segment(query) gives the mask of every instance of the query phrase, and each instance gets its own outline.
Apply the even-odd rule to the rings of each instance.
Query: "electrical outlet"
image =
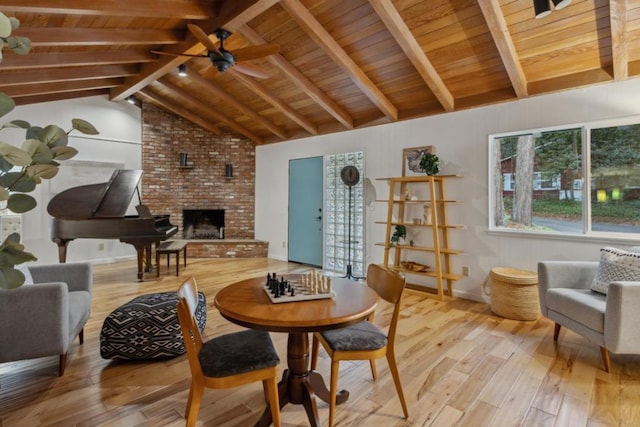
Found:
[[[105,243],[99,243],[98,245],[98,249],[99,251],[103,251],[105,247],[104,244]]]
[[[463,266],[462,269],[462,275],[468,277],[470,274],[470,270],[468,266]]]

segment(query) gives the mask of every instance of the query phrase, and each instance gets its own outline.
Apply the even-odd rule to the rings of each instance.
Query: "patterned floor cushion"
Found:
[[[177,304],[177,294],[173,291],[139,296],[119,307],[107,316],[103,324],[100,336],[100,352],[102,357],[106,359],[149,359],[161,357],[174,357],[185,353],[184,345],[176,310]],[[205,295],[200,291],[195,316],[197,324],[200,330],[204,330],[206,323],[207,312]]]

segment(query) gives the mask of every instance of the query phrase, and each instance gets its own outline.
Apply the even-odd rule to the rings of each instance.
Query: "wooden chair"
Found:
[[[200,405],[205,387],[217,389],[234,387],[262,380],[265,397],[269,404],[274,426],[280,427],[280,412],[276,378],[279,359],[268,333],[264,331],[248,330],[222,335],[203,343],[194,315],[198,299],[195,277],[190,277],[177,290],[178,298],[177,311],[190,367],[192,380],[185,415],[188,426],[195,426]]]
[[[345,328],[314,333],[312,348],[312,359],[311,368],[316,370],[319,344],[322,344],[332,360],[331,368],[329,427],[333,426],[335,409],[339,366],[340,360],[369,360],[371,368],[373,379],[378,379],[374,360],[386,356],[405,418],[409,417],[395,358],[394,345],[402,295],[406,282],[405,278],[400,274],[379,265],[371,264],[367,272],[367,285],[376,291],[380,297],[394,305],[391,321],[386,335],[372,323],[373,315],[367,320]]]

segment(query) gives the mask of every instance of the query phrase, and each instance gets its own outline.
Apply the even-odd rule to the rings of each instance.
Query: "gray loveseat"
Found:
[[[77,335],[83,343],[83,328],[90,315],[93,282],[92,267],[90,263],[71,263],[67,264],[35,265],[29,267],[34,282],[13,290],[0,290],[0,362],[14,361],[55,355],[59,356],[59,375],[63,375],[66,364],[66,356],[70,344]]]
[[[610,282],[606,296],[591,290],[591,285],[598,268],[599,262],[555,261],[538,262],[539,297],[542,314],[555,322],[554,341],[557,341],[561,326],[567,327],[600,347],[605,369],[610,373],[610,352],[624,354],[640,354],[640,282]]]

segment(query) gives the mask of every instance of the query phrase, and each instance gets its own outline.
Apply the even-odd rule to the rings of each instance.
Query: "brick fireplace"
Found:
[[[145,102],[142,107],[142,161],[143,175],[141,180],[143,201],[154,214],[170,214],[171,223],[180,227],[177,237],[185,235],[183,210],[207,210],[213,208],[224,211],[224,240],[214,238],[191,239],[188,247],[189,257],[246,257],[267,256],[268,243],[254,240],[255,145],[249,140],[239,135],[215,135],[184,119]],[[225,177],[225,166],[231,163],[234,173],[232,178]],[[181,165],[180,153],[187,153],[187,165]]]

